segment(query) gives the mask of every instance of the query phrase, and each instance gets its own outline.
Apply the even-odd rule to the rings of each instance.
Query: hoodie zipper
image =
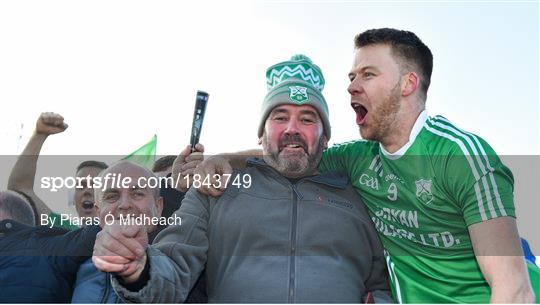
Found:
[[[288,303],[294,303],[295,297],[295,270],[296,266],[295,264],[296,250],[297,252],[296,245],[297,239],[296,235],[297,229],[297,212],[298,198],[301,197],[297,189],[295,184],[292,184],[293,196],[293,205],[291,233],[290,259],[290,269],[289,286]]]

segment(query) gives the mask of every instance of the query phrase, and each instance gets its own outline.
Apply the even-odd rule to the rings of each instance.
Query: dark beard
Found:
[[[394,87],[384,99],[381,104],[377,108],[373,110],[372,116],[376,119],[371,127],[372,129],[372,135],[367,140],[382,141],[392,130],[393,124],[395,124],[397,115],[399,111],[401,106],[400,101],[400,87],[401,83],[399,80]]]
[[[284,176],[288,178],[300,178],[316,174],[318,165],[322,157],[322,154],[325,147],[325,138],[323,135],[320,137],[316,152],[310,156],[307,152],[295,155],[290,155],[286,157],[279,156],[279,152],[268,152],[266,135],[265,133],[263,143],[263,148],[264,154],[263,158],[267,164],[274,168]],[[297,142],[303,142],[303,140],[297,139]],[[307,144],[305,149],[307,151]]]

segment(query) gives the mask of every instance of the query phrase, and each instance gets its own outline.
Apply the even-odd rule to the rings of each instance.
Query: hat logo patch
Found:
[[[290,86],[289,89],[290,90],[289,94],[289,98],[294,102],[301,104],[309,100],[307,92],[307,87],[299,86]]]

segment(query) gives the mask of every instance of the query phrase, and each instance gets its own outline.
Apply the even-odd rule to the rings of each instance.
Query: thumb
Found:
[[[141,225],[142,226],[133,225],[129,225],[131,226],[125,226],[122,230],[122,234],[126,237],[131,238],[135,238],[139,237],[144,234],[146,234],[146,227]]]

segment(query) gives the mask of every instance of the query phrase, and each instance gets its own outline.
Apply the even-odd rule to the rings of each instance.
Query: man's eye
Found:
[[[284,117],[274,117],[274,120],[279,121],[284,121],[287,119]]]
[[[315,123],[315,120],[314,120],[310,118],[305,118],[301,120],[303,121],[303,122],[307,124],[311,124]]]
[[[134,198],[141,198],[145,196],[144,192],[138,191],[135,192],[133,192],[132,195]]]
[[[116,194],[106,194],[103,196],[103,200],[110,202],[113,202],[117,200],[118,199],[118,195]]]
[[[369,78],[375,76],[375,74],[371,72],[364,72],[363,76],[365,77],[363,78]]]

